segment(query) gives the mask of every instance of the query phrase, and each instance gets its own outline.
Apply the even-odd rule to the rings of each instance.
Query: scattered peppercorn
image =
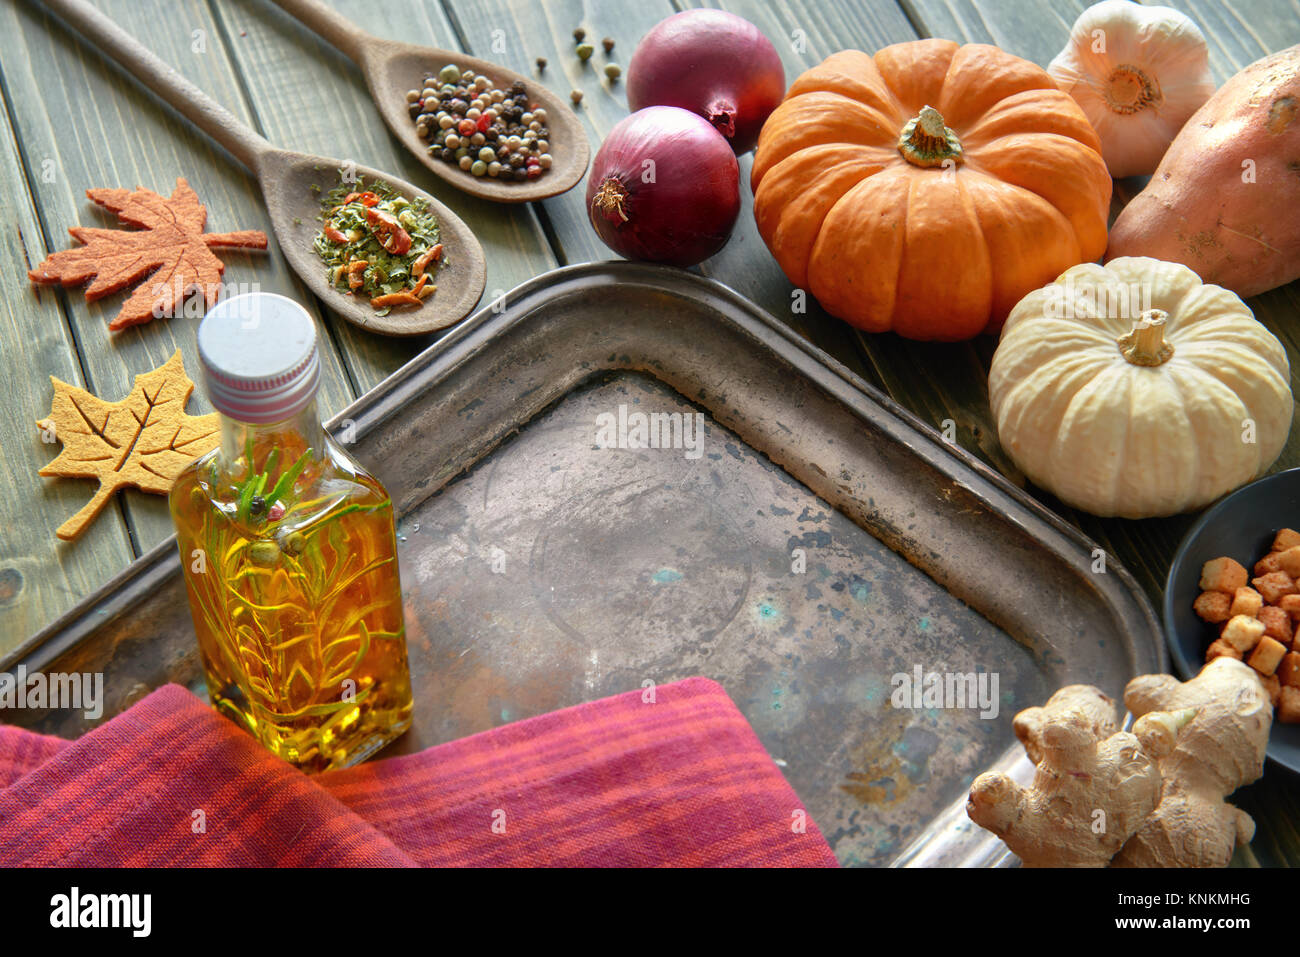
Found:
[[[621,67],[616,63],[608,63],[604,69],[605,75],[612,81],[616,81],[621,74]]]
[[[586,33],[584,29],[578,26],[573,32],[573,36],[576,43],[580,43],[586,38]]]
[[[581,90],[575,89],[571,91],[570,98],[575,107],[583,100],[583,94]]]
[[[418,137],[429,142],[428,154],[476,176],[518,181],[537,176],[552,166],[546,110],[531,102],[524,82],[516,81],[503,91],[487,77],[449,63],[436,73],[425,74],[422,89],[408,91],[406,97]],[[547,64],[545,58],[537,58],[539,70]]]
[[[590,59],[594,52],[594,48],[591,44],[583,43],[578,45],[575,52],[579,59],[584,62]]]
[[[544,71],[546,67],[548,62],[545,57],[538,57],[535,62],[539,72]]]
[[[607,54],[611,53],[615,47],[615,42],[613,38],[609,37],[602,38],[602,45],[605,52]]]

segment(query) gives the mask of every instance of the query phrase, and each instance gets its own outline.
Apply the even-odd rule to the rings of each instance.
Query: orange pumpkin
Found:
[[[1071,266],[1100,257],[1105,250],[1111,183],[1097,136],[1081,109],[1039,66],[990,46],[933,39],[894,44],[871,56],[859,51],[838,52],[799,77],[761,130],[751,177],[758,230],[790,281],[809,292],[831,313],[866,331],[893,331],[912,339],[959,340],[997,330],[1015,303]]]

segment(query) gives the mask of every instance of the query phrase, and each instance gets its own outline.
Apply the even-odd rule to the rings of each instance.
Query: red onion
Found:
[[[702,117],[675,107],[653,106],[627,116],[611,130],[594,159],[588,181],[586,199],[590,219],[601,240],[614,251],[628,258],[681,266],[692,266],[717,252],[726,243],[740,211],[738,162],[725,140]]]
[[[695,112],[709,121],[731,144],[737,155],[754,148],[763,123],[784,97],[785,73],[775,48],[754,24],[736,15],[717,9],[694,9],[672,15],[654,27],[639,43],[629,64],[627,82],[629,108],[635,111],[651,105],[675,106]]]

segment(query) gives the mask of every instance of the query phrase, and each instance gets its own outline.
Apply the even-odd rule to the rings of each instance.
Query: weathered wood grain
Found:
[[[1300,43],[1300,4],[1295,0],[1237,0],[1229,3],[1216,0],[1161,0],[1162,4],[1180,10],[1197,23],[1206,37],[1212,73],[1219,85],[1243,67],[1266,54]]]
[[[134,558],[121,508],[110,505],[77,544],[61,543],[54,534],[58,526],[81,507],[94,490],[94,482],[40,478],[36,472],[57,454],[58,445],[43,442],[34,424],[49,413],[52,394],[49,374],[73,384],[84,385],[76,348],[58,290],[32,288],[25,272],[47,254],[39,214],[27,186],[27,176],[37,179],[54,174],[54,167],[41,163],[25,168],[6,113],[0,113],[0,228],[0,368],[6,380],[5,401],[0,404],[0,473],[6,480],[6,492],[0,499],[0,585],[0,656],[93,591]]]
[[[908,11],[911,21],[924,36],[945,38],[961,42],[993,43],[1001,48],[1045,67],[1063,46],[1073,21],[1089,4],[1083,0],[899,0],[901,6]]]
[[[23,0],[0,9],[0,43],[17,54],[3,58],[13,124],[30,163],[52,162],[53,176],[30,182],[51,244],[59,250],[72,244],[66,230],[73,225],[116,225],[116,219],[97,210],[84,194],[87,187],[144,186],[169,195],[178,177],[185,176],[208,207],[208,229],[218,231],[244,228],[271,230],[265,211],[251,176],[226,154],[69,31],[34,0]],[[199,312],[110,333],[106,325],[119,308],[125,293],[88,304],[76,289],[64,296],[87,387],[112,400],[128,394],[135,375],[163,363],[179,346],[192,377],[198,369],[195,335]],[[241,110],[237,75],[222,50],[218,32],[202,0],[188,0],[168,6],[171,29],[159,30],[157,9],[127,0],[102,3],[103,10],[215,98]],[[265,252],[222,251],[227,267],[224,282],[258,284],[262,289],[306,299],[275,249]],[[173,533],[164,498],[128,490],[121,498],[137,555]],[[354,394],[334,349],[323,348],[321,404],[329,412],[347,405]],[[44,377],[45,370],[9,366],[15,376]],[[198,395],[195,407],[207,412],[210,406]]]
[[[214,5],[253,105],[260,130],[274,142],[292,148],[357,162],[391,172],[421,187],[453,210],[475,230],[487,259],[486,301],[556,265],[535,213],[527,206],[503,206],[466,195],[432,174],[389,133],[377,111],[360,72],[349,60],[268,0],[221,0]],[[398,0],[337,0],[331,4],[364,29],[379,36],[452,49],[460,46],[455,32],[437,4],[412,4]],[[360,391],[370,388],[434,340],[436,336],[397,340],[374,336],[339,320],[331,326]]]

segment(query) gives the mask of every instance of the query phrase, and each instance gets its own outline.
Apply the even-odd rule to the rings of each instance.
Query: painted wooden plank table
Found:
[[[91,483],[40,478],[36,471],[55,454],[32,424],[49,413],[51,374],[111,399],[126,395],[136,374],[158,365],[179,347],[194,374],[197,313],[109,334],[106,328],[122,297],[87,305],[77,290],[33,289],[25,272],[51,251],[68,247],[67,227],[108,222],[85,198],[86,187],[141,185],[167,194],[183,174],[208,206],[210,230],[270,229],[254,180],[239,164],[70,32],[36,0],[5,0],[0,6],[0,216],[1,368],[7,397],[0,407],[0,459],[9,487],[0,504],[0,654],[14,648],[172,533],[163,498],[127,491],[74,543],[59,543],[53,530],[86,501]],[[488,259],[487,302],[556,265],[610,258],[585,221],[582,184],[563,196],[524,206],[497,206],[456,192],[417,163],[384,128],[355,66],[267,0],[96,0],[99,7],[193,82],[278,145],[357,161],[410,179],[451,207],[477,231]],[[329,0],[339,11],[376,35],[459,50],[505,64],[562,94],[582,90],[579,112],[593,148],[626,112],[625,87],[604,77],[602,51],[584,65],[572,54],[574,28],[617,40],[612,58],[625,66],[638,39],[661,18],[700,0]],[[744,208],[732,242],[699,271],[740,291],[937,428],[951,422],[960,444],[1023,484],[997,444],[988,406],[986,376],[995,340],[940,346],[856,332],[810,303],[803,310],[756,233],[748,189],[742,189]],[[1060,48],[1084,0],[723,0],[718,4],[756,22],[778,47],[788,79],[846,46],[872,51],[890,43],[931,36],[994,43],[1044,66]],[[322,413],[331,416],[433,341],[377,338],[343,322],[314,300],[273,245],[267,252],[225,253],[228,282],[251,284],[304,301],[318,321],[323,349]],[[1195,18],[1209,39],[1212,70],[1218,83],[1263,54],[1300,42],[1300,8],[1294,0],[1164,0]],[[1192,518],[1131,522],[1082,516],[1035,492],[1124,564],[1157,602],[1173,550]],[[1238,798],[1260,826],[1239,864],[1300,864],[1300,807],[1295,780],[1277,769]],[[1300,282],[1251,300],[1256,315],[1285,343],[1296,375],[1300,373]],[[1300,466],[1300,430],[1297,426],[1275,469]],[[1135,184],[1119,183],[1117,196],[1131,196]],[[740,169],[746,183],[752,161],[745,156]]]

